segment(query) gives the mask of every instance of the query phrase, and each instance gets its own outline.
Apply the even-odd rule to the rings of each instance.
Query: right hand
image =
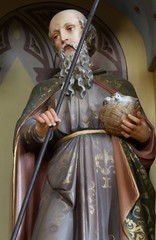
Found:
[[[54,127],[58,127],[61,121],[61,119],[59,119],[54,109],[53,108],[49,108],[48,110],[35,117],[36,123],[36,128],[35,128],[37,133],[39,137],[45,137],[49,127],[54,126]]]

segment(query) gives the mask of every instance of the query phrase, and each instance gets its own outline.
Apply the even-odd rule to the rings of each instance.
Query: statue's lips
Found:
[[[64,52],[69,51],[73,51],[74,50],[75,51],[74,47],[70,45],[66,45],[65,47],[64,45]]]

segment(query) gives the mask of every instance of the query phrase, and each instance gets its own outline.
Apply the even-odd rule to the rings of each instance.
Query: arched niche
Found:
[[[48,36],[48,27],[50,20],[54,14],[62,10],[72,8],[79,10],[87,17],[88,13],[86,10],[72,5],[53,2],[46,3],[40,3],[28,5],[17,9],[8,14],[1,19],[0,20],[0,57],[1,55],[0,71],[1,77],[0,82],[2,82],[4,76],[7,72],[10,66],[12,65],[16,58],[20,59],[23,65],[35,83],[40,82],[51,77],[55,73],[59,70],[59,59],[55,54],[52,45]],[[92,61],[96,68],[103,68],[110,74],[127,79],[127,66],[125,57],[121,46],[118,40],[112,32],[106,25],[105,23],[95,16],[92,22],[97,31],[97,40],[96,44],[97,48],[96,51],[92,57]]]

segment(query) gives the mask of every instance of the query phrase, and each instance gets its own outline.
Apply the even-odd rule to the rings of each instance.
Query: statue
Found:
[[[72,9],[59,12],[51,19],[49,27],[49,36],[61,60],[60,65],[60,72],[50,79],[36,85],[32,91],[28,102],[20,118],[17,123],[15,131],[14,150],[15,162],[14,221],[18,215],[23,197],[28,186],[29,180],[33,171],[37,157],[49,127],[54,126],[54,136],[50,139],[46,152],[26,213],[19,235],[19,239],[46,240],[50,239],[63,240],[91,240],[118,239],[122,240],[135,239],[154,239],[155,217],[154,210],[155,192],[149,178],[149,171],[156,154],[156,139],[153,127],[145,115],[142,108],[138,110],[136,115],[128,114],[126,119],[121,121],[121,137],[109,133],[103,128],[99,118],[99,113],[103,105],[103,99],[117,92],[126,96],[137,97],[135,90],[131,83],[120,78],[107,75],[103,69],[93,71],[90,56],[95,51],[95,30],[92,25],[82,49],[58,116],[55,109],[59,97],[76,49],[81,37],[86,21],[85,16],[78,11]]]

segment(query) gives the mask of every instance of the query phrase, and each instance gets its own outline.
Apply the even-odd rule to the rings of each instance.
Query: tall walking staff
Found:
[[[25,197],[19,214],[18,217],[15,227],[12,233],[11,240],[16,240],[20,226],[22,222],[25,212],[31,193],[37,176],[39,170],[41,165],[42,160],[44,156],[49,140],[53,135],[53,129],[54,128],[50,127],[49,128],[44,141],[42,145],[41,150],[39,154],[36,166],[32,177],[30,183]],[[82,47],[86,37],[90,24],[93,18],[97,7],[99,2],[99,0],[95,0],[92,7],[85,27],[77,49],[74,55],[74,57],[70,68],[64,85],[55,110],[58,115],[62,103],[66,92],[68,88],[69,82],[70,84],[70,79],[71,77],[76,64]]]

